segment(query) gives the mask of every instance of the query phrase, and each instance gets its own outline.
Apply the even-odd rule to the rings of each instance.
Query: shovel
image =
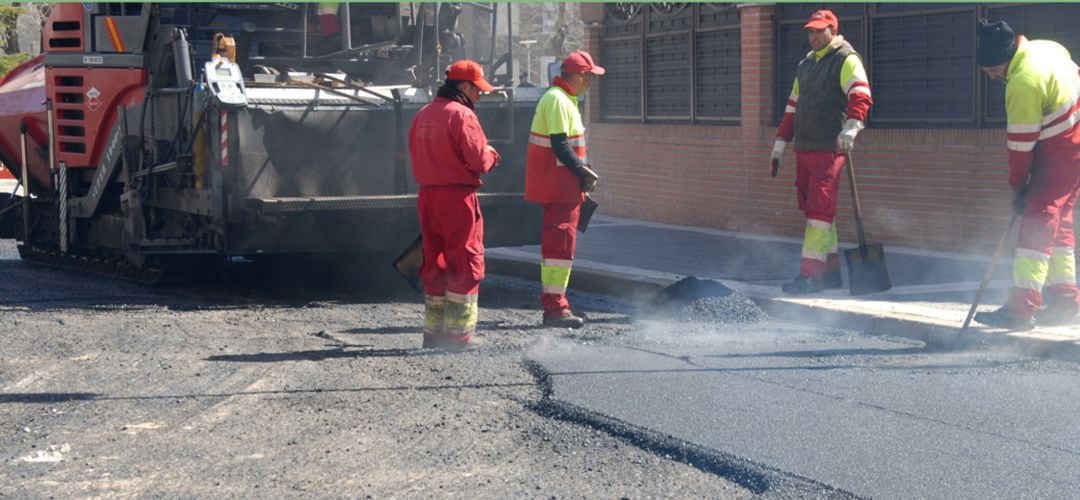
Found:
[[[1011,219],[1007,229],[999,242],[995,251],[971,306],[957,337],[963,336],[968,329],[983,295],[987,288],[1006,243],[1010,236],[1020,214],[1014,213]]]
[[[422,240],[422,236],[418,235],[405,251],[393,261],[393,266],[402,277],[417,291],[422,291],[420,276],[420,271],[424,263]]]
[[[848,175],[851,194],[854,206],[854,214],[859,243],[858,248],[845,250],[844,254],[848,269],[848,278],[851,295],[860,295],[888,290],[891,288],[891,281],[886,266],[883,245],[878,243],[867,244],[861,214],[861,208],[856,185],[855,168],[850,152],[845,152],[848,169]]]
[[[599,205],[596,201],[594,201],[587,193],[581,206],[578,226],[577,230],[582,233],[586,232],[589,222]]]

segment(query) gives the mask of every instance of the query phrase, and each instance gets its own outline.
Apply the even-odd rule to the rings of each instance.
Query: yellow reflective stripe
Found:
[[[1075,250],[1071,247],[1054,247],[1049,263],[1048,273],[1046,284],[1050,286],[1059,285],[1076,285],[1076,267]]]
[[[1027,249],[1017,249],[1014,260],[1013,269],[1014,287],[1040,291],[1047,278],[1049,267],[1050,256],[1040,251]]]
[[[318,14],[322,15],[333,14],[337,15],[339,6],[339,2],[320,2],[318,5]]]
[[[552,265],[548,262],[556,259],[545,259],[544,264],[541,265],[541,282],[544,287],[558,287],[564,290],[568,285],[571,272],[571,265]]]
[[[832,245],[834,236],[832,232],[833,224],[808,218],[805,232],[802,250],[802,257],[806,259],[817,260],[823,262],[827,260],[827,256]]]
[[[451,302],[447,304],[445,324],[445,330],[447,334],[460,335],[469,334],[475,331],[476,326],[478,322],[478,304],[474,301],[466,303],[457,303]]]
[[[425,309],[424,326],[423,328],[425,333],[440,333],[443,329],[445,321],[446,304],[426,304]]]

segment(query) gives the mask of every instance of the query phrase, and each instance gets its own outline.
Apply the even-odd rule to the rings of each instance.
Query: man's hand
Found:
[[[854,119],[848,119],[845,123],[843,129],[837,137],[837,145],[839,150],[845,152],[849,152],[853,150],[855,137],[865,126],[862,121]]]
[[[772,177],[777,177],[782,161],[783,156],[786,148],[787,142],[781,139],[776,139],[770,156],[771,160],[770,164]]]
[[[581,190],[586,193],[592,192],[595,189],[596,183],[599,178],[597,174],[591,169],[591,165],[582,165],[580,169],[576,172],[581,182]]]
[[[494,156],[495,160],[494,165],[496,166],[500,163],[501,159],[501,155],[499,153],[494,147],[489,144],[487,146],[486,144],[486,149]]]
[[[1023,215],[1026,207],[1027,186],[1025,186],[1019,190],[1015,191],[1012,203],[1014,213],[1018,216]]]

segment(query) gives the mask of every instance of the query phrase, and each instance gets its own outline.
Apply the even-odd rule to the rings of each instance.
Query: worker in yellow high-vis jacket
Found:
[[[587,163],[583,120],[578,107],[578,98],[587,92],[595,77],[604,74],[605,70],[594,62],[590,54],[579,50],[568,55],[561,64],[561,75],[554,78],[552,84],[539,101],[533,118],[527,150],[525,200],[540,203],[543,209],[543,224],[541,238],[541,267],[543,322],[545,326],[578,328],[584,325],[584,318],[572,313],[566,295],[576,243],[576,233],[586,192],[593,190],[598,177]]]
[[[1080,189],[1080,71],[1065,48],[1053,41],[1027,39],[1018,35],[1003,21],[992,23],[982,19],[977,27],[978,43],[977,64],[991,79],[1004,81],[1006,85],[1007,141],[1010,185],[1014,190],[1014,209],[1021,217],[1020,233],[1013,267],[1014,287],[1005,306],[992,312],[980,312],[973,318],[981,324],[1012,329],[1031,329],[1035,324],[1056,325],[1074,323],[1080,320],[1080,295],[1077,288],[1073,212]]]

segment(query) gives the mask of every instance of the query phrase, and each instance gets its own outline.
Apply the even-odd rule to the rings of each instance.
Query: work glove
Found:
[[[855,137],[865,126],[862,121],[854,119],[847,119],[842,130],[837,138],[837,146],[840,151],[849,152],[853,150]]]
[[[579,178],[581,190],[586,193],[592,192],[595,188],[596,182],[599,178],[597,174],[591,169],[591,165],[583,165],[577,170],[575,172]]]
[[[787,144],[787,142],[779,138],[775,140],[771,155],[771,177],[777,177],[782,161],[782,160]]]
[[[1012,207],[1015,215],[1019,216],[1023,214],[1026,206],[1027,186],[1026,186],[1014,192],[1014,197],[1012,203]]]

